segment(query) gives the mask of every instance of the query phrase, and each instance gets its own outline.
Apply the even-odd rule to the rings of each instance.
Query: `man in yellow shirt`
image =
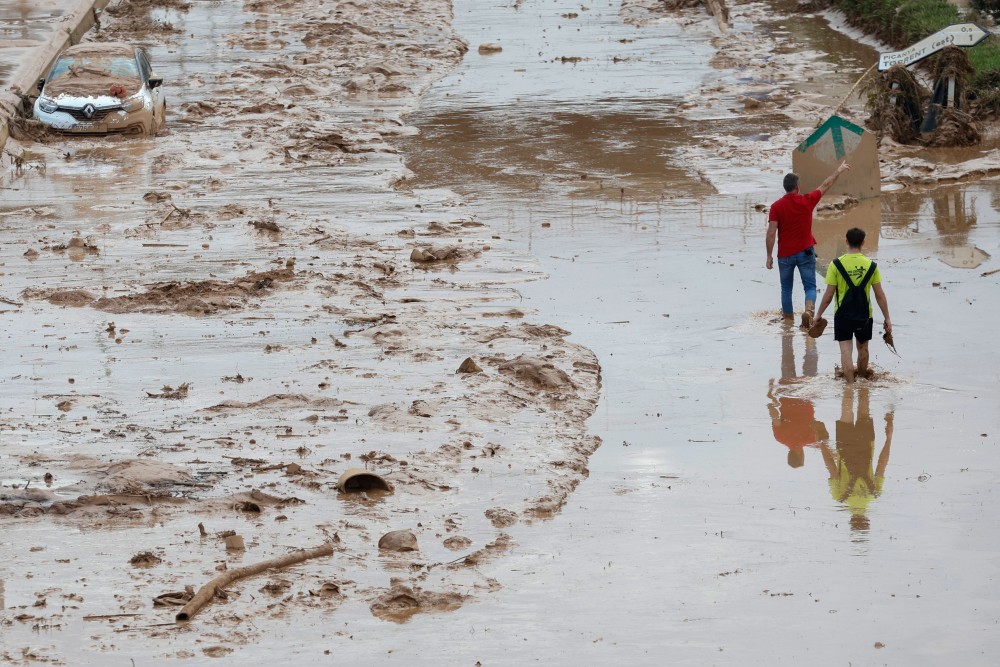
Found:
[[[841,364],[847,383],[854,383],[855,370],[853,362],[853,341],[857,338],[857,374],[865,376],[868,370],[869,354],[868,343],[872,337],[873,324],[870,292],[874,292],[875,298],[883,315],[885,331],[891,333],[892,329],[887,302],[881,283],[882,278],[876,264],[862,253],[865,236],[864,230],[856,227],[847,231],[846,236],[849,251],[831,263],[826,276],[827,287],[816,315],[817,321],[837,294],[837,303],[834,321],[835,340],[839,342],[841,354]]]

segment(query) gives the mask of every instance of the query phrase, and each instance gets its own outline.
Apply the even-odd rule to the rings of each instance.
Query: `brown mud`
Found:
[[[850,467],[867,452],[854,441],[803,446],[804,467],[790,468],[766,407],[775,391],[831,425],[846,413],[828,342],[784,331],[775,311],[776,277],[762,270],[761,213],[798,137],[832,106],[865,66],[850,53],[827,57],[850,41],[762,5],[730,5],[735,34],[723,38],[703,8],[668,14],[652,1],[609,6],[478,5],[453,17],[449,2],[321,2],[134,3],[139,23],[105,21],[103,37],[133,37],[147,44],[168,91],[168,134],[147,141],[78,140],[37,150],[47,166],[18,174],[0,209],[7,357],[3,385],[3,545],[0,593],[4,661],[102,665],[131,654],[153,661],[318,662],[331,659],[482,664],[657,662],[666,651],[677,663],[794,664],[822,654],[861,663],[883,654],[908,665],[950,651],[974,661],[998,611],[982,585],[996,539],[974,528],[994,512],[996,412],[980,407],[996,394],[992,361],[941,347],[941,321],[995,323],[995,313],[979,308],[997,279],[953,267],[996,247],[998,216],[989,189],[937,189],[931,201],[915,190],[825,213],[816,231],[823,258],[838,252],[847,226],[864,226],[889,280],[900,346],[926,369],[874,352],[878,375],[857,410],[871,416],[894,412],[900,430],[881,494],[863,514],[830,492],[824,454]],[[333,557],[232,585],[185,626],[170,622],[199,586],[225,571],[328,541],[338,543]],[[364,465],[391,488],[342,493],[341,473]],[[64,243],[71,233],[99,250],[75,262],[58,252],[24,253]],[[400,530],[413,536],[417,549],[378,549],[381,536]],[[928,599],[947,603],[955,622],[943,625]],[[260,288],[253,277],[273,270],[287,277]],[[933,623],[942,645],[920,645]],[[937,285],[913,298],[903,287]]]
[[[511,548],[503,528],[553,516],[587,472],[586,460],[600,442],[584,430],[600,389],[599,363],[585,347],[568,342],[569,333],[518,309],[513,287],[533,278],[529,256],[507,251],[488,227],[442,205],[422,206],[388,188],[404,172],[391,140],[410,131],[400,120],[422,91],[457,63],[469,47],[450,27],[450,2],[342,4],[334,14],[322,2],[260,3],[225,9],[222,38],[234,54],[219,64],[187,49],[218,29],[211,8],[189,3],[125,0],[111,4],[93,40],[141,41],[167,83],[170,132],[149,141],[70,139],[58,144],[24,144],[51,165],[4,207],[4,221],[35,219],[40,228],[2,227],[5,249],[34,242],[42,251],[18,251],[19,266],[39,266],[34,278],[9,266],[4,287],[24,300],[14,320],[29,339],[45,328],[62,329],[58,353],[75,359],[47,370],[41,383],[53,389],[50,416],[4,414],[3,432],[38,444],[6,453],[0,510],[9,531],[107,533],[115,546],[86,561],[70,554],[83,547],[71,538],[45,578],[46,596],[78,595],[69,570],[99,568],[101,593],[62,611],[20,613],[19,593],[10,587],[3,622],[71,628],[87,613],[113,619],[88,640],[86,664],[102,664],[123,629],[132,642],[162,642],[159,656],[190,656],[165,638],[156,601],[185,602],[178,590],[199,583],[216,566],[276,556],[319,539],[339,537],[335,568],[310,562],[286,571],[266,589],[281,604],[253,602],[260,583],[237,583],[192,621],[204,654],[216,658],[264,636],[251,622],[234,631],[232,614],[268,625],[349,601],[388,621],[453,610],[499,584],[476,569]],[[81,210],[65,246],[46,240],[58,228],[28,203],[32,189],[58,206],[53,219]],[[359,465],[376,474],[393,489],[337,493],[340,474]],[[57,640],[41,650],[3,647],[2,659],[69,659]],[[512,477],[521,483],[485,497],[481,486]],[[377,540],[386,531],[413,539],[390,549]],[[8,397],[23,392],[17,375],[3,379]],[[455,373],[465,359],[476,359],[478,373]],[[121,374],[107,354],[112,347],[123,352]],[[317,182],[334,191],[318,200],[310,195]],[[273,46],[294,44],[291,59]],[[131,368],[132,351],[147,360]]]

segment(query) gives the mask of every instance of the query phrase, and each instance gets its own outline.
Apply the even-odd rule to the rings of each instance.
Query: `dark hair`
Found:
[[[799,183],[799,176],[794,173],[789,173],[784,176],[783,183],[784,190],[789,193],[796,189]]]
[[[850,247],[859,248],[861,247],[865,239],[866,235],[865,231],[857,227],[849,229],[846,233],[846,241]]]

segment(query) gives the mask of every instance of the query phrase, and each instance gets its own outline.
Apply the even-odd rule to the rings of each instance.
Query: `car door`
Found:
[[[152,98],[153,102],[154,118],[157,124],[162,124],[165,105],[165,100],[161,86],[151,87],[150,80],[153,76],[152,68],[144,52],[140,48],[137,51],[137,57],[144,83]]]

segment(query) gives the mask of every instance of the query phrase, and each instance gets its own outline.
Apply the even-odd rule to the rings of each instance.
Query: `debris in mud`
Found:
[[[190,585],[186,585],[184,591],[175,591],[163,593],[153,598],[153,606],[183,606],[194,597],[194,587]]]
[[[436,593],[423,590],[416,586],[404,586],[399,579],[392,579],[390,589],[378,597],[370,606],[373,615],[383,620],[388,620],[396,622],[405,622],[416,613],[432,611],[452,611],[461,607],[468,596],[457,593]]]
[[[150,551],[145,551],[136,554],[131,558],[129,562],[133,567],[146,568],[154,567],[162,562],[162,559]]]
[[[456,262],[481,256],[481,251],[474,248],[470,248],[454,245],[447,245],[445,246],[433,246],[417,247],[412,250],[410,258],[412,262],[421,264],[425,263],[446,262]]]
[[[309,589],[308,592],[311,596],[324,598],[338,596],[342,595],[341,590],[339,585],[333,582],[324,582],[321,586],[315,589]]]
[[[93,294],[85,290],[78,289],[62,290],[50,290],[29,288],[22,292],[22,297],[27,300],[44,300],[56,306],[75,307],[84,307],[92,304],[96,301],[97,297]]]
[[[939,112],[936,126],[930,139],[926,144],[932,147],[956,147],[978,145],[982,140],[982,135],[977,122],[970,114],[955,108],[945,108]]]
[[[175,388],[165,384],[160,393],[145,392],[151,398],[157,398],[175,400],[181,400],[187,398],[191,384],[189,383],[184,383]]]
[[[488,42],[490,43],[483,43],[478,46],[478,53],[482,55],[499,53],[503,51],[503,49],[501,45],[497,43]]]
[[[897,351],[895,347],[893,337],[891,331],[885,331],[882,336],[883,340],[888,347],[896,356],[900,356]]]
[[[391,492],[392,488],[382,477],[363,468],[351,468],[342,473],[335,487],[343,493],[348,493],[367,492],[375,490]]]
[[[499,528],[508,527],[514,525],[518,522],[518,517],[516,513],[510,510],[502,508],[493,508],[485,511],[485,515],[491,522],[494,527]]]
[[[158,203],[171,200],[172,196],[170,193],[164,192],[151,191],[143,194],[143,200],[150,203]]]
[[[525,382],[535,388],[547,391],[565,391],[573,388],[573,384],[568,375],[551,363],[539,358],[522,355],[510,361],[503,363],[498,367],[501,373]]]
[[[297,564],[310,559],[332,555],[334,548],[334,542],[329,542],[319,547],[299,550],[280,557],[274,558],[247,566],[229,570],[205,584],[175,616],[177,622],[188,621],[206,604],[231,583],[237,580],[258,575],[271,569],[278,569]]]
[[[471,357],[467,357],[461,364],[455,373],[469,374],[482,373],[482,369]]]
[[[862,85],[861,93],[867,97],[866,108],[870,114],[864,125],[874,131],[880,140],[885,134],[900,144],[910,143],[918,137],[920,126],[923,120],[923,111],[924,105],[930,94],[917,80],[911,71],[905,67],[897,65],[883,72],[877,72],[868,77]]]
[[[226,551],[245,551],[246,547],[245,542],[243,537],[239,535],[229,535],[224,540]]]
[[[154,284],[143,293],[113,297],[102,297],[92,304],[95,309],[117,314],[134,312],[151,313],[177,313],[194,316],[207,315],[245,308],[249,299],[260,298],[277,284],[292,281],[296,275],[290,269],[274,269],[266,272],[253,272],[231,281],[207,280],[192,282],[171,282]],[[50,303],[55,296],[67,299],[67,293],[58,293],[48,296]],[[89,301],[78,305],[90,305]]]
[[[472,540],[464,536],[454,536],[444,540],[443,545],[449,549],[455,551],[467,548],[472,544]]]
[[[382,550],[402,552],[415,551],[419,550],[417,539],[415,534],[409,530],[399,530],[386,533],[379,539],[378,548]]]
[[[280,232],[281,230],[277,223],[272,220],[254,220],[249,223],[255,228],[259,230],[274,232]]]

